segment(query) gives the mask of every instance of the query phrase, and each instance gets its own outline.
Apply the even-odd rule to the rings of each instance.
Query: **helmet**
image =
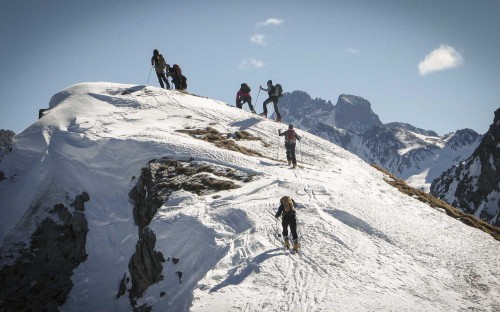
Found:
[[[267,84],[272,84],[272,80],[268,80]]]
[[[160,52],[156,49],[154,49],[153,53],[154,55],[158,55],[159,53]]]

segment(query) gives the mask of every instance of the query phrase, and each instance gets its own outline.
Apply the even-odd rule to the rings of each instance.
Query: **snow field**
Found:
[[[178,159],[193,158],[257,175],[254,181],[240,184],[241,188],[200,197],[184,191],[175,192],[159,210],[150,226],[157,238],[156,247],[168,260],[163,267],[164,280],[148,289],[139,304],[148,303],[156,311],[456,311],[463,310],[493,311],[500,309],[500,274],[499,243],[485,233],[469,227],[422,203],[399,192],[383,181],[383,175],[357,157],[326,141],[297,130],[304,139],[297,148],[297,157],[302,169],[291,170],[284,163],[283,137],[278,139],[278,130],[287,127],[216,101],[156,88],[105,83],[90,83],[72,86],[54,98],[48,115],[17,136],[15,149],[0,165],[7,176],[17,173],[17,182],[0,183],[0,194],[10,206],[1,207],[9,222],[1,222],[2,243],[19,222],[30,222],[21,207],[28,208],[33,199],[31,195],[22,197],[12,190],[23,190],[27,194],[35,194],[51,182],[70,193],[89,192],[91,199],[86,205],[85,215],[90,224],[87,242],[88,259],[73,274],[74,288],[62,311],[131,311],[127,296],[116,299],[119,279],[128,272],[128,262],[134,250],[138,237],[128,193],[135,184],[141,169],[149,160],[166,156]],[[253,157],[217,148],[211,144],[174,131],[189,128],[202,128],[211,126],[222,133],[246,130],[271,145],[267,148],[260,141],[238,142],[263,154],[266,158]],[[298,203],[297,212],[302,249],[297,255],[282,249],[275,238],[276,221],[269,211],[276,212],[280,197],[288,194]],[[125,90],[134,90],[129,94],[121,94]]]

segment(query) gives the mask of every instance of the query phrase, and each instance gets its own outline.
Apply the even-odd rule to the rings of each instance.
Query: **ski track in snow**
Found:
[[[116,299],[119,281],[125,272],[138,238],[128,194],[142,168],[151,159],[166,156],[181,159],[193,158],[255,174],[257,179],[236,190],[218,192],[219,197],[194,195],[184,191],[175,192],[159,210],[150,226],[157,236],[156,248],[168,258],[177,257],[180,263],[165,262],[163,270],[164,280],[150,287],[138,302],[150,304],[154,311],[462,311],[500,311],[500,276],[499,243],[486,234],[463,224],[397,191],[382,180],[383,174],[375,170],[355,156],[328,142],[297,130],[304,137],[297,148],[297,156],[301,169],[291,170],[281,162],[285,157],[283,138],[277,137],[278,129],[284,130],[286,126],[228,106],[224,103],[151,87],[135,87],[134,92],[124,95],[120,93],[131,86],[103,83],[77,85],[69,89],[50,113],[18,136],[16,149],[0,165],[7,174],[18,173],[20,187],[38,189],[49,180],[66,186],[69,192],[88,191],[92,200],[86,204],[86,216],[89,222],[87,245],[88,260],[81,264],[72,277],[75,285],[62,311],[131,311],[127,296]],[[266,148],[259,142],[247,143],[269,158],[252,157],[217,148],[211,144],[174,131],[186,128],[203,128],[210,126],[224,133],[246,130],[272,146]],[[279,197],[289,195],[298,203],[297,214],[301,249],[296,255],[284,249],[276,237],[276,226],[281,234],[281,226],[269,212],[277,212]],[[22,237],[21,229],[11,232],[18,221],[29,222],[20,210],[1,208],[10,225],[3,221],[0,234],[4,243],[11,237]],[[12,192],[18,184],[0,183],[0,194],[11,207],[29,206],[30,197],[21,199]],[[65,175],[57,174],[55,168],[64,168]],[[13,165],[13,157],[22,160]],[[25,184],[35,178],[35,185]],[[46,166],[36,167],[38,161]],[[181,280],[176,273],[183,272]]]

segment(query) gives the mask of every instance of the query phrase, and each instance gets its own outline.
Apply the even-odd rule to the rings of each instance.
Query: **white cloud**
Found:
[[[252,35],[250,39],[251,42],[265,47],[267,45],[266,43],[266,39],[265,35],[256,33],[257,34]]]
[[[279,26],[284,23],[284,20],[276,18],[270,18],[266,20],[266,21],[258,23],[256,26],[258,27],[263,26],[263,27],[268,26]]]
[[[246,59],[242,61],[238,67],[241,70],[252,68],[260,68],[264,66],[264,63],[260,60],[252,58],[250,59]]]
[[[463,64],[464,60],[461,54],[452,47],[447,45],[441,45],[440,47],[434,50],[429,54],[420,62],[418,66],[420,75],[424,76],[430,73],[440,71],[447,69],[455,68]]]

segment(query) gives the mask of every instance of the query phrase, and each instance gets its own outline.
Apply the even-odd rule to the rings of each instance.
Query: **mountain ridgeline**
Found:
[[[453,205],[462,209],[466,212],[474,215],[500,228],[500,109],[496,109],[494,120],[481,142],[472,155],[463,161],[444,172],[438,179],[435,179],[431,186],[431,194],[444,200]]]
[[[300,91],[285,93],[280,103],[280,108],[283,116],[283,122],[289,123],[336,144],[355,154],[367,162],[376,164],[389,171],[412,186],[429,192],[433,181],[441,176],[445,171],[467,159],[473,154],[484,137],[471,129],[462,129],[440,137],[435,131],[422,129],[406,123],[394,122],[383,124],[373,111],[370,102],[358,96],[348,95],[340,95],[335,105],[331,102],[317,98],[313,100],[307,93]],[[487,199],[483,196],[481,200],[476,199],[474,208],[462,201],[452,200],[448,202],[469,213],[475,214],[478,210],[480,203]],[[489,221],[492,212],[488,210]],[[446,200],[448,197],[439,196]]]

